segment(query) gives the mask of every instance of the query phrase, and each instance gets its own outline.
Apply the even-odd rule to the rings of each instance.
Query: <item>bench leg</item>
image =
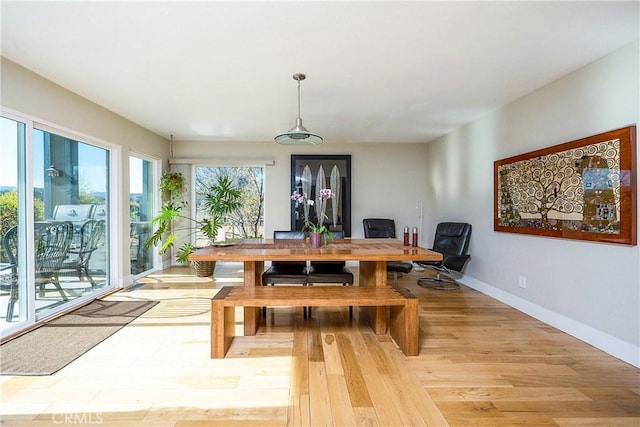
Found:
[[[414,297],[407,299],[405,306],[392,306],[390,309],[390,334],[396,343],[406,356],[417,356],[419,353],[419,327],[418,304],[418,299]]]
[[[224,307],[224,300],[219,300],[213,299],[211,313],[211,358],[224,358],[233,340],[235,331],[235,307]]]

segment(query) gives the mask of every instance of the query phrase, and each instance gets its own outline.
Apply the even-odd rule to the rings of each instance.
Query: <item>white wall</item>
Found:
[[[131,152],[157,159],[167,159],[169,154],[169,144],[167,140],[132,122],[38,75],[3,57],[1,57],[1,103],[3,108],[25,116],[37,122],[71,132],[87,143],[106,143],[114,152],[118,153],[114,163],[109,166],[114,171],[117,199],[110,201],[116,208],[118,218],[119,230],[112,230],[119,237],[111,240],[119,244],[116,251],[112,251],[112,255],[118,258],[120,273],[115,279],[118,285],[126,284],[132,280],[129,274],[129,156]]]
[[[638,123],[639,119],[639,45],[635,43],[584,67],[428,145],[427,178],[429,201],[425,231],[432,234],[438,221],[457,220],[472,223],[473,229],[470,251],[472,258],[466,269],[466,283],[515,306],[635,365],[640,367],[640,257],[638,247],[493,232],[493,161],[500,159]],[[517,287],[520,274],[526,276],[528,287],[524,289]]]
[[[113,144],[123,146],[126,151],[131,150],[157,158],[167,158],[169,149],[168,140],[58,85],[38,75],[3,57],[1,57],[1,73],[2,106],[27,114],[31,116]]]
[[[211,164],[231,164],[235,160],[245,163],[254,159],[257,165],[263,158],[276,162],[271,166],[267,166],[265,172],[265,236],[271,236],[274,230],[290,228],[290,154],[318,154],[351,155],[352,215],[352,237],[363,237],[362,219],[366,217],[387,217],[396,219],[397,232],[401,233],[403,226],[418,226],[418,213],[416,203],[423,203],[426,199],[424,183],[427,179],[426,160],[426,147],[422,144],[338,144],[324,143],[315,147],[292,147],[280,146],[271,141],[262,143],[234,143],[177,141],[174,145],[175,158],[196,158],[207,164],[209,158]]]

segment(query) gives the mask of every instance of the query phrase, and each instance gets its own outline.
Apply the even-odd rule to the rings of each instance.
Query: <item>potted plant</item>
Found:
[[[162,174],[159,184],[159,188],[161,192],[163,199],[169,202],[172,202],[186,191],[183,175],[179,172],[166,172]]]
[[[151,223],[156,229],[145,245],[145,249],[151,246],[160,246],[159,252],[163,254],[170,248],[179,237],[192,237],[199,232],[213,243],[219,230],[222,226],[227,215],[240,207],[241,191],[234,186],[230,178],[221,175],[213,186],[208,188],[204,196],[203,206],[206,212],[205,218],[200,219],[191,217],[183,211],[188,207],[188,203],[184,201],[179,201],[176,197],[170,196],[169,200],[165,203],[158,214],[152,219]],[[176,251],[176,261],[182,263],[189,262],[188,256],[195,249],[191,242],[186,242]],[[211,261],[195,264],[196,272],[199,276],[207,276],[212,274],[215,267],[215,262]],[[172,196],[177,193],[170,192]]]
[[[309,236],[310,246],[314,248],[318,248],[329,239],[333,238],[332,234],[324,224],[324,220],[328,218],[325,212],[326,208],[327,200],[335,198],[335,193],[330,189],[324,188],[319,190],[318,199],[320,206],[316,206],[317,217],[318,219],[317,223],[310,222],[308,215],[308,210],[305,208],[305,216],[304,225],[302,229]],[[307,195],[298,193],[298,191],[294,191],[291,197],[291,199],[302,205],[314,206],[313,200],[309,199]]]

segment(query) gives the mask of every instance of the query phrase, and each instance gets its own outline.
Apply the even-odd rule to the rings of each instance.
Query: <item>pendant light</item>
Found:
[[[309,132],[302,124],[302,120],[300,114],[300,82],[306,78],[306,75],[302,73],[295,73],[292,78],[298,82],[298,115],[296,119],[295,126],[286,132],[276,136],[274,139],[278,144],[287,145],[317,145],[323,142],[323,138],[315,134]]]

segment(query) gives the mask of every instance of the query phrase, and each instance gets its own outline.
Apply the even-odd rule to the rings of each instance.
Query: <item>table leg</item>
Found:
[[[382,287],[387,287],[387,280],[386,261],[360,261],[359,266],[359,286]],[[372,329],[376,335],[385,334],[387,330],[386,311],[386,307],[364,307],[363,310],[366,314]]]
[[[264,261],[244,261],[244,287],[250,287],[261,286],[261,278],[264,268]],[[259,326],[261,318],[261,307],[244,307],[244,335],[247,336],[255,335]]]

